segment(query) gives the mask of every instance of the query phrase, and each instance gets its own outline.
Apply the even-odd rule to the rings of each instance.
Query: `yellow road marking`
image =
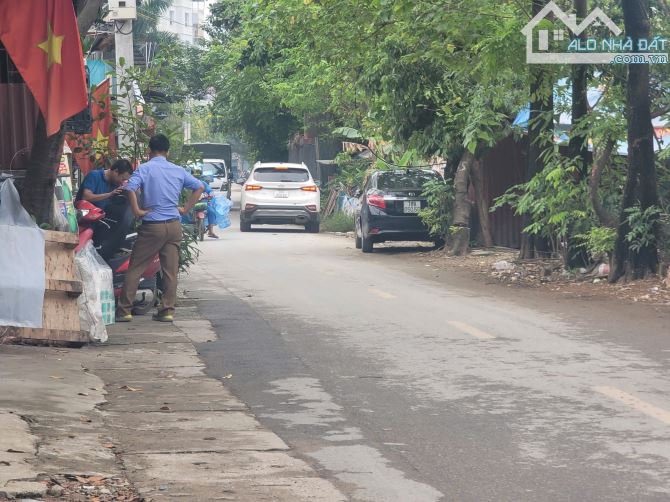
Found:
[[[480,339],[485,340],[491,339],[495,339],[496,337],[477,328],[465,323],[458,321],[454,321],[452,320],[447,323],[454,327],[463,332]]]
[[[369,292],[370,292],[384,299],[393,299],[398,298],[394,295],[378,289],[376,288],[368,288]]]
[[[598,386],[594,387],[595,391],[620,402],[633,409],[658,420],[669,426],[670,424],[670,411],[658,407],[650,403],[644,401],[626,392],[614,387],[608,386]]]

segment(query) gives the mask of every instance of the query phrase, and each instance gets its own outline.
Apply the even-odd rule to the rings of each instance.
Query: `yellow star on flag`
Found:
[[[109,140],[109,136],[105,136],[102,130],[98,129],[97,135],[96,136],[96,140],[100,143],[105,145],[107,144]]]
[[[96,150],[95,157],[99,160],[103,155],[103,151],[108,151],[109,141],[109,136],[105,136],[103,132],[99,128],[95,140],[95,146]]]
[[[37,46],[47,54],[47,69],[49,69],[53,63],[62,64],[61,53],[64,36],[55,36],[49,23],[47,26],[47,39]]]

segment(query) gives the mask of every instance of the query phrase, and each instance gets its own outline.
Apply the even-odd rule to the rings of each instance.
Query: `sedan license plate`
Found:
[[[421,208],[421,201],[404,201],[403,212],[409,214],[418,214]]]
[[[286,191],[275,191],[274,196],[276,198],[288,198],[289,196],[288,192]]]

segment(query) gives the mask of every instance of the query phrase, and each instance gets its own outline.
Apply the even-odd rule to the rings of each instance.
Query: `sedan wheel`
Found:
[[[361,249],[362,247],[362,240],[359,233],[360,228],[360,224],[358,221],[356,224],[354,235],[355,233],[355,248],[357,249]]]
[[[361,240],[361,248],[363,253],[372,253],[374,244],[371,238],[364,235],[363,236]]]

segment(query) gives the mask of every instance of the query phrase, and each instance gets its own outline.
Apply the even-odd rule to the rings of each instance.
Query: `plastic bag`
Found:
[[[346,196],[343,197],[341,208],[340,206],[341,211],[350,216],[354,216],[356,212],[360,205],[360,200],[357,198]]]
[[[221,230],[231,226],[230,213],[233,203],[226,197],[222,195],[214,197],[210,205],[210,209],[213,210],[216,217],[216,224]]]
[[[18,192],[10,178],[0,184],[0,240],[2,247],[0,254],[0,325],[5,325],[21,327],[41,328],[42,324],[45,287],[45,241],[43,233],[21,205]]]
[[[66,232],[70,232],[70,226],[68,221],[62,211],[62,207],[61,203],[54,194],[53,201],[53,217],[54,229],[58,231]]]
[[[81,329],[89,332],[90,339],[104,343],[108,338],[105,326],[114,322],[115,307],[113,285],[113,274],[111,269],[98,254],[90,240],[75,256],[75,260],[83,285],[84,292],[79,298],[79,308]]]

